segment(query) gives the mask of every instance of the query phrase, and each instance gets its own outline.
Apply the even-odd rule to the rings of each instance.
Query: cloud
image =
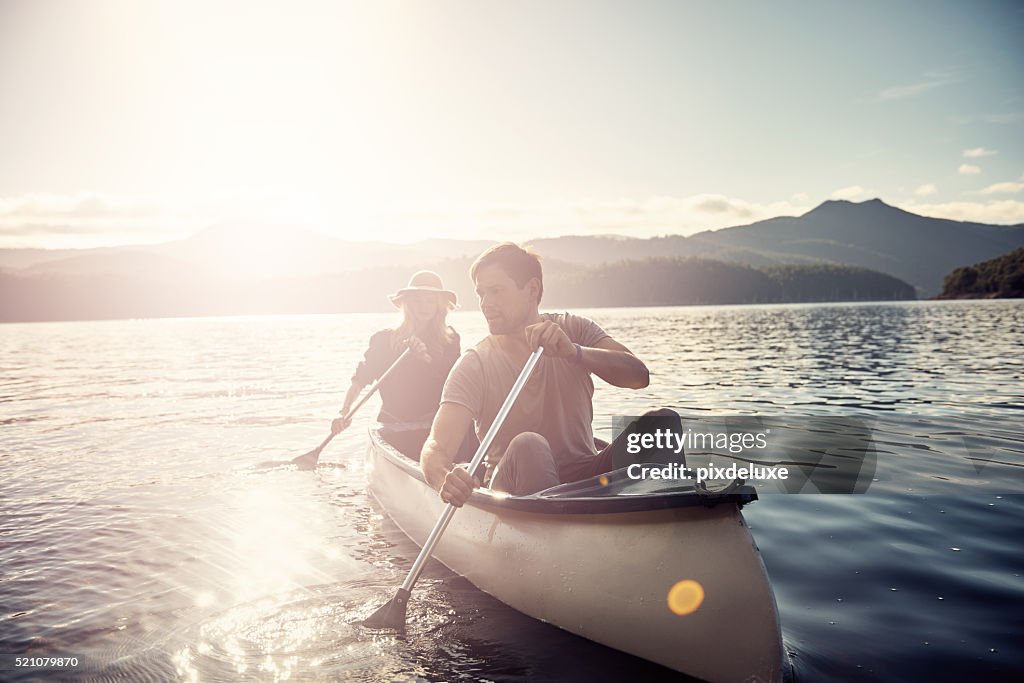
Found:
[[[321,215],[318,197],[303,193],[274,192],[259,188],[235,188],[203,194],[138,195],[85,192],[63,194],[51,193],[30,193],[14,196],[0,197],[0,248],[43,248],[58,249],[158,243],[183,238],[215,223],[240,222],[253,225],[269,221],[275,224],[301,226],[323,230],[326,219]],[[355,225],[366,234],[368,221],[350,210],[331,218],[333,225]]]
[[[888,87],[877,93],[875,97],[876,101],[888,101],[912,98],[939,87],[954,83],[959,80],[954,74],[947,72],[930,72],[925,74],[924,79],[915,83]]]
[[[520,241],[559,235],[620,235],[642,237],[671,234],[689,235],[701,231],[746,224],[780,216],[799,216],[814,208],[808,204],[785,201],[759,203],[717,194],[701,194],[684,197],[658,196],[641,199],[596,200],[538,205],[466,206],[455,208],[408,212],[393,216],[380,230],[389,234],[419,235],[430,234],[464,238],[478,238],[481,233],[497,239]]]
[[[898,208],[914,213],[926,216],[971,222],[1012,225],[1024,223],[1024,201],[1014,200],[999,200],[986,202],[956,202],[929,204],[913,201],[897,204]]]
[[[0,219],[16,216],[20,218],[63,219],[142,218],[160,215],[162,210],[159,204],[152,198],[139,196],[116,196],[87,192],[82,192],[77,194],[67,195],[44,193],[30,193],[15,197],[0,198]]]
[[[914,192],[915,195],[922,196],[926,196],[936,194],[938,191],[937,187],[933,184],[929,183],[919,186]]]
[[[997,150],[990,150],[983,147],[976,147],[978,148],[965,149],[963,152],[963,156],[969,158],[977,158],[993,156],[999,153]]]
[[[791,197],[791,201],[800,204],[805,204],[810,201],[810,197],[807,193],[801,192],[796,192]]]
[[[744,217],[748,217],[750,214],[749,208],[736,205],[727,198],[722,196],[709,196],[699,201],[694,207],[696,211],[714,214],[719,214],[730,213]]]
[[[986,123],[1009,125],[1024,121],[1024,113],[1016,112],[1011,113],[991,114],[982,115],[981,119]]]
[[[1024,190],[1024,175],[1017,181],[995,183],[977,192],[977,194],[985,194],[985,195],[1001,193],[1016,193]]]
[[[856,185],[838,189],[831,193],[830,197],[833,199],[851,200],[856,199],[865,195],[866,191],[863,187]]]
[[[981,173],[981,168],[975,165],[966,164],[962,164],[958,169],[958,173],[962,175],[973,175]]]
[[[1004,113],[975,114],[971,115],[955,115],[947,116],[947,120],[954,125],[969,125],[979,123],[1002,125],[1011,125],[1024,122],[1024,113],[1020,112],[1008,112]]]
[[[196,228],[196,221],[184,215],[173,215],[151,196],[112,195],[90,192],[70,194],[42,193],[28,193],[16,196],[0,197],[0,248],[38,247],[47,248],[84,248],[122,244],[137,244],[164,241],[187,234]]]
[[[884,89],[877,94],[876,98],[881,101],[904,99],[916,96],[943,84],[936,82],[921,82],[915,84],[896,86]]]
[[[482,204],[427,207],[378,215],[365,224],[365,238],[408,242],[435,236],[457,239],[479,239],[481,234],[493,239],[526,240],[561,235],[620,235],[642,237],[672,234],[689,235],[706,230],[742,225],[780,216],[801,216],[813,208],[805,193],[797,193],[788,200],[756,202],[720,194],[705,194],[685,196],[655,196],[644,198],[618,198],[536,204]],[[154,243],[182,237],[223,218],[211,204],[191,204],[182,199],[172,210],[170,201],[156,202],[149,198],[104,196],[89,201],[90,195],[28,195],[0,198],[0,247],[81,248],[122,244]],[[925,203],[916,198],[900,207],[924,215],[988,223],[1024,223],[1024,202],[1012,200],[940,203]],[[858,198],[874,192],[856,185],[835,191],[832,198]],[[346,229],[344,222],[334,221],[323,229]]]
[[[780,216],[801,216],[814,207],[810,204],[785,201],[759,203],[719,194],[702,194],[687,196],[659,196],[642,199],[627,198],[538,205],[466,206],[456,209],[425,211],[395,215],[391,225],[381,227],[381,234],[428,234],[470,239],[485,235],[492,239],[507,239],[519,242],[560,235],[619,235],[641,237],[672,234],[689,235],[702,231],[742,225]],[[897,206],[922,215],[966,221],[997,224],[1024,223],[1024,202],[1011,200],[935,203],[914,199]],[[872,195],[874,190],[855,187],[847,196]]]

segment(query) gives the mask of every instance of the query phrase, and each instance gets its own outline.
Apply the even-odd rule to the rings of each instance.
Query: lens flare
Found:
[[[667,602],[669,609],[675,614],[684,616],[694,613],[701,605],[705,596],[704,589],[700,583],[692,579],[688,579],[675,583],[668,593]]]

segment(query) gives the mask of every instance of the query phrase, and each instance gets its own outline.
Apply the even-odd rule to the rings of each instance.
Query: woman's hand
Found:
[[[425,343],[421,340],[414,336],[412,336],[405,340],[407,348],[411,349],[414,356],[426,363],[432,363],[432,358],[428,352]]]
[[[347,418],[344,415],[333,420],[331,424],[331,433],[335,435],[348,428],[351,423],[351,418]]]

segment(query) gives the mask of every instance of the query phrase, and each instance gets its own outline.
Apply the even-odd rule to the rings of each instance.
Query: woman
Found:
[[[430,421],[438,409],[442,388],[449,371],[461,353],[459,335],[446,322],[447,312],[457,306],[457,298],[454,292],[444,289],[441,278],[432,271],[419,271],[410,278],[408,285],[389,296],[393,304],[402,310],[403,316],[400,326],[379,331],[372,336],[363,360],[354,373],[341,412],[345,416],[363,388],[380,377],[399,357],[406,348],[414,350],[380,386],[382,406],[377,419],[381,422],[417,422]],[[341,416],[332,422],[332,430],[335,434],[348,427],[350,422]]]

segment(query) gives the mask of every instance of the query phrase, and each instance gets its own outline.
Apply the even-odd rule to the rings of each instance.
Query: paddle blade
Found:
[[[320,453],[322,449],[318,448],[292,459],[290,462],[295,465],[300,469],[314,469],[317,465]]]
[[[361,623],[368,628],[404,630],[405,624],[407,603],[411,592],[401,587],[394,597],[375,611],[372,615]]]

